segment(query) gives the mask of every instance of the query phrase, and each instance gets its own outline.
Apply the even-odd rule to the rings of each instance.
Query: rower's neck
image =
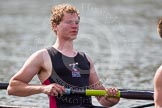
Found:
[[[73,47],[73,41],[62,41],[58,39],[56,39],[56,41],[54,45],[52,46],[63,54],[70,57],[74,57],[77,53],[77,52]]]

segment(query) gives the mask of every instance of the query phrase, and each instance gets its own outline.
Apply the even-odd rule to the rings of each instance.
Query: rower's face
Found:
[[[79,28],[79,19],[76,13],[70,14],[72,13],[64,13],[63,19],[62,20],[58,26],[57,24],[57,35],[62,37],[66,39],[70,39],[74,40],[77,36]]]

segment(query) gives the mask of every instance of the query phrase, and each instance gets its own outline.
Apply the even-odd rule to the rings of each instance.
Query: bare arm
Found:
[[[160,66],[158,70],[157,70],[155,75],[154,78],[154,96],[155,108],[161,108],[162,106],[162,66]]]
[[[107,94],[116,95],[118,90],[115,88],[110,88],[108,89],[104,87],[103,86],[99,80],[99,79],[96,73],[93,62],[92,61],[89,57],[88,59],[90,63],[90,76],[89,80],[90,82],[90,86],[95,89],[102,89],[107,91],[109,93]],[[109,98],[105,96],[100,96],[96,97],[98,101],[99,101],[101,105],[105,106],[110,107],[118,103],[120,99],[121,98]]]
[[[21,69],[12,77],[9,83],[8,89],[6,90],[8,90],[8,94],[10,95],[23,96],[27,96],[43,92],[41,90],[41,86],[39,85],[32,85],[28,84],[37,73],[41,70],[43,62],[42,56],[42,52],[40,51],[33,54],[33,55],[29,57],[29,58],[25,63]]]
[[[23,67],[12,77],[9,83],[9,85],[7,89],[9,95],[24,96],[29,96],[34,94],[43,93],[48,94],[55,95],[59,94],[55,91],[60,91],[60,94],[64,89],[64,88],[56,84],[52,84],[47,86],[48,85],[40,85],[42,84],[35,85],[29,84],[33,77],[40,72],[46,72],[50,71],[49,67],[46,67],[45,64],[45,58],[47,59],[50,57],[45,57],[43,56],[47,55],[47,51],[45,49],[43,50],[38,51],[31,56],[29,58],[25,63]]]

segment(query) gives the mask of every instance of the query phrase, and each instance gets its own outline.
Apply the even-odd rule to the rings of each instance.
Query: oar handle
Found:
[[[155,94],[151,91],[140,91],[130,90],[126,90],[122,91],[121,89],[121,91],[119,90],[116,96],[109,96],[105,90],[94,90],[88,89],[84,90],[80,90],[66,89],[66,90],[65,94],[68,95],[79,95],[94,96],[104,96],[106,95],[110,97],[115,97],[119,98],[132,99],[147,100],[153,100],[153,94]]]
[[[130,91],[120,91],[120,96],[121,98],[132,99],[137,99],[140,100],[138,99],[143,100],[155,100],[153,98],[153,94],[155,94],[151,91],[134,91],[128,90]]]
[[[116,96],[109,96],[109,94],[106,94],[108,93],[104,90],[88,90],[87,88],[86,92],[86,95],[89,96],[103,96],[107,95],[109,97],[116,97],[120,98],[120,94],[121,95],[119,90]]]
[[[139,90],[134,90],[120,89],[115,97],[122,98],[130,99],[134,99],[149,100],[153,100],[153,98],[154,92],[152,91],[145,91],[147,90],[143,91]],[[104,90],[94,90],[88,89],[82,90],[84,89],[79,90],[75,89],[77,90],[73,89],[66,89],[65,91],[65,95],[79,95],[94,96],[103,96],[108,95],[106,91]],[[8,85],[8,83],[0,83],[0,89],[7,89]],[[112,97],[111,95],[110,97]]]
[[[65,95],[80,95],[93,96],[103,96],[108,95],[106,91],[104,90],[99,90],[89,89],[81,90],[69,89],[65,89]],[[112,96],[115,97],[120,97],[120,92],[119,90],[116,96]],[[110,97],[111,97],[111,96],[110,95]]]
[[[7,89],[8,85],[8,83],[0,83],[0,89]]]

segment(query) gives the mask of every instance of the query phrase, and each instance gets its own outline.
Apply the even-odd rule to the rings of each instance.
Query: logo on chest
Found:
[[[81,77],[80,71],[77,69],[78,63],[78,62],[70,64],[69,65],[71,69],[72,77]]]

